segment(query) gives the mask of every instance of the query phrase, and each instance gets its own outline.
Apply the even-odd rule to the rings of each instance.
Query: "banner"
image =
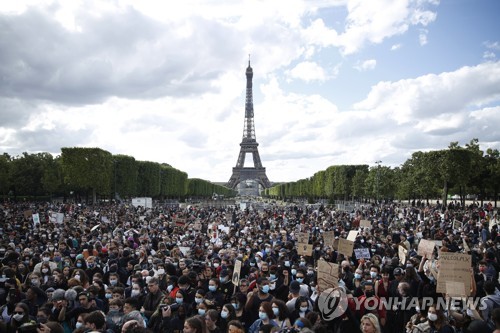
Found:
[[[313,246],[312,244],[302,243],[298,243],[297,246],[297,251],[298,255],[305,256],[311,256],[313,251]]]
[[[418,245],[418,247],[417,254],[423,257],[425,257],[429,259],[432,258],[433,253],[435,245],[436,245],[434,241],[424,240],[426,239],[421,239]]]
[[[317,263],[317,285],[319,292],[325,291],[330,288],[334,288],[338,287],[339,264],[337,264],[328,262],[324,260],[319,260]]]
[[[351,257],[352,255],[354,244],[354,242],[352,241],[341,238],[339,239],[338,252],[338,253],[343,254],[346,256],[347,256]]]
[[[471,288],[471,255],[451,252],[440,252],[436,292],[443,293],[447,293],[451,295],[460,297],[464,295],[457,295],[457,293],[462,293],[462,288],[459,283],[463,283],[465,291],[465,296],[469,296]],[[450,284],[450,282],[457,282],[454,284]]]
[[[362,258],[366,259],[370,259],[371,257],[370,250],[367,248],[360,248],[358,249],[354,249],[354,251],[356,259],[362,259]]]

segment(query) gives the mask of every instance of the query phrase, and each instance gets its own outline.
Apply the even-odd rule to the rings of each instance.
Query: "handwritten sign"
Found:
[[[453,224],[453,229],[456,230],[461,229],[463,227],[463,223],[458,221],[454,221]]]
[[[333,244],[335,240],[335,236],[334,231],[325,231],[323,234],[324,245],[327,246],[333,246]]]
[[[185,218],[175,218],[174,221],[175,225],[180,227],[184,227],[186,225],[187,219]]]
[[[352,256],[352,254],[354,246],[354,242],[352,241],[341,238],[339,240],[338,251],[340,254],[344,254],[346,256]]]
[[[311,256],[313,251],[313,246],[312,244],[302,243],[298,243],[297,246],[297,253],[302,256]]]
[[[432,258],[433,253],[435,246],[436,245],[434,241],[424,240],[426,239],[421,239],[418,245],[418,247],[417,254],[429,259]]]
[[[370,221],[368,220],[361,220],[360,223],[360,227],[367,228],[371,228],[372,226]]]
[[[317,280],[319,291],[323,291],[330,288],[334,288],[338,287],[339,264],[337,264],[328,262],[324,260],[319,260],[317,266]]]
[[[457,287],[457,284],[452,284],[447,291],[447,283],[452,282],[463,283],[466,296],[469,296],[471,288],[471,255],[451,252],[441,252],[439,260],[439,268],[437,280],[436,292],[442,293],[446,293],[449,291],[455,294],[462,291],[462,289]],[[463,296],[461,295],[453,295],[456,296]]]

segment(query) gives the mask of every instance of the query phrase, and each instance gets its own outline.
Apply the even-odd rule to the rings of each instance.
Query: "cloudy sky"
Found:
[[[237,160],[243,133],[246,70],[249,53],[254,74],[254,103],[256,134],[261,158],[270,181],[292,181],[312,176],[316,172],[338,164],[375,164],[379,159],[383,165],[399,166],[415,152],[446,148],[453,140],[462,145],[477,137],[483,149],[500,147],[500,1],[494,0],[187,0],[180,1],[130,0],[94,1],[0,1],[0,153],[45,152],[60,154],[60,147],[99,147],[115,154],[126,154],[141,160],[164,162],[188,173],[189,177],[217,181],[228,181]],[[248,155],[246,166],[254,166]]]

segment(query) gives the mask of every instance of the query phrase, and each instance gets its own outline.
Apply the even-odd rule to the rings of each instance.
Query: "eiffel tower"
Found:
[[[247,82],[246,87],[245,116],[242,142],[240,144],[240,151],[237,162],[236,167],[233,167],[232,175],[227,183],[227,187],[234,189],[242,182],[248,180],[253,180],[259,183],[263,188],[267,188],[271,187],[271,183],[266,175],[265,169],[262,165],[258,150],[258,145],[255,134],[252,86],[253,71],[250,65],[250,59],[246,71]],[[251,153],[253,157],[254,167],[244,167],[245,159],[247,153]]]

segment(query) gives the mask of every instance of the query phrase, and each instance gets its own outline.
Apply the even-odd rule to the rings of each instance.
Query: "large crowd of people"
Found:
[[[90,205],[71,203],[5,202],[0,205],[0,333],[81,333],[88,332],[119,333],[178,332],[191,333],[330,332],[397,333],[500,332],[500,294],[499,290],[500,248],[497,211],[491,203],[462,205],[458,202],[429,204],[421,202],[401,203],[359,204],[346,210],[320,205],[269,203],[265,206],[203,207],[194,205],[181,208],[156,204],[152,208],[136,207],[126,203],[109,203]],[[436,292],[439,256],[443,251],[470,254],[471,258],[469,298],[458,298],[444,306],[439,300],[451,300],[450,295]],[[336,318],[325,318],[317,267],[320,260],[339,264],[338,284],[347,297],[348,304]],[[365,248],[370,256],[357,259],[354,250],[351,256],[339,253],[337,239],[346,238],[351,230],[357,230],[353,250]],[[418,244],[421,239],[437,241],[432,255],[418,255]],[[308,232],[307,244],[312,245],[312,252],[305,256],[297,250],[298,236]],[[399,300],[388,305],[370,307],[370,301]],[[322,237],[327,232],[333,232],[335,241]],[[401,258],[399,247],[405,247],[405,258]],[[370,221],[370,227],[359,225],[366,220]],[[416,299],[416,306],[406,306]]]

